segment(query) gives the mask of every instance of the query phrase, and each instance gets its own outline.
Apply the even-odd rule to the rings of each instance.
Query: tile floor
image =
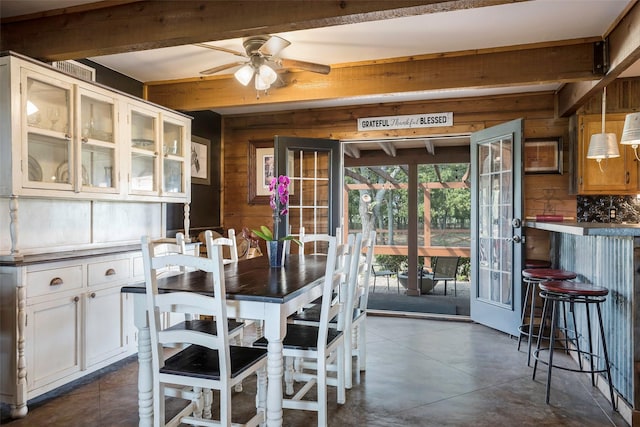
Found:
[[[517,352],[515,339],[478,324],[463,322],[370,316],[368,320],[368,354],[367,371],[356,380],[352,389],[347,391],[347,403],[339,407],[335,402],[335,392],[329,395],[330,426],[374,426],[379,427],[404,426],[627,426],[624,420],[581,374],[554,370],[550,405],[544,404],[546,370],[542,370],[535,382],[531,378],[532,369],[526,366],[526,352]],[[12,426],[136,426],[138,421],[136,388],[137,363],[134,357],[90,380],[69,386],[65,392],[32,404],[27,418],[12,421],[7,418],[7,407],[3,404],[0,424]],[[315,426],[316,413],[284,410],[284,426]],[[234,395],[234,412],[242,410],[243,405],[252,403],[254,384],[248,383],[243,393]]]

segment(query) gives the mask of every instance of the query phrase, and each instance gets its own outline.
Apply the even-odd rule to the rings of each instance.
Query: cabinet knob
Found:
[[[96,297],[96,293],[94,292],[93,291],[90,295],[91,298],[95,298]]]
[[[79,298],[80,297],[76,296],[73,298],[73,302],[77,303],[78,301],[79,303]]]
[[[625,175],[625,184],[629,184],[630,180],[630,174],[628,170]]]
[[[107,271],[106,269],[105,276],[111,276],[116,274],[116,273],[115,269],[111,268],[110,267]]]
[[[63,284],[63,280],[61,278],[57,277],[55,278],[53,278],[50,282],[50,286],[56,286],[61,285]]]
[[[81,138],[82,143],[88,143],[88,138],[86,137],[82,137],[84,138]]]

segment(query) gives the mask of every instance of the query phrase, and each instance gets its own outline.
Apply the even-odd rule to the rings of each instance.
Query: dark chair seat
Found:
[[[165,366],[160,369],[160,373],[189,376],[206,379],[217,380],[220,378],[218,351],[195,345],[191,345],[174,355],[165,361]],[[231,378],[235,378],[244,372],[255,363],[268,355],[265,349],[249,347],[230,346]]]
[[[194,320],[188,320],[175,324],[165,330],[190,330],[202,332],[214,335],[217,335],[217,325],[215,320],[199,319]],[[228,320],[228,332],[231,334],[243,328],[245,324],[231,320]]]
[[[319,322],[320,318],[320,312],[321,308],[320,305],[314,305],[304,309],[302,312],[298,312],[293,314],[287,319],[294,322]],[[354,320],[363,312],[358,308],[354,308],[353,313],[353,318]],[[337,318],[335,317],[329,322],[334,324],[337,323]]]
[[[287,326],[287,333],[284,339],[283,344],[284,348],[290,348],[300,350],[317,350],[318,331],[319,331],[318,327],[305,325],[289,324]],[[342,336],[343,332],[336,329],[329,328],[327,336],[327,345],[329,345],[341,336]],[[254,342],[254,346],[262,348],[267,348],[268,341],[263,337]]]
[[[608,295],[609,290],[606,288],[585,283],[569,281],[551,281],[540,283],[539,286],[541,290],[557,294],[566,294],[572,296],[597,297],[602,297]]]

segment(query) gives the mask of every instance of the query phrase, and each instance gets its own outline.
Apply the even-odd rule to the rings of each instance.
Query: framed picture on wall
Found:
[[[207,139],[196,136],[192,136],[191,149],[191,180],[193,184],[197,184],[210,185],[211,181],[210,167],[210,163],[209,159],[211,147],[211,141]]]
[[[553,137],[551,138],[546,138],[526,139],[524,143],[524,148],[523,152],[524,160],[524,171],[529,174],[536,173],[551,173],[562,174],[562,137]]]
[[[248,157],[248,179],[249,183],[248,190],[248,200],[249,204],[268,204],[271,195],[269,191],[269,186],[270,182],[275,175],[275,165],[274,144],[273,140],[261,140],[259,141],[249,141]],[[295,196],[296,192],[293,182],[289,187],[290,199],[291,203],[297,203],[298,200]],[[289,159],[289,171],[294,170],[294,160],[292,155]]]

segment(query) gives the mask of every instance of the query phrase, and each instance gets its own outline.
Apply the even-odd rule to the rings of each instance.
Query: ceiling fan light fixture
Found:
[[[250,64],[246,64],[243,66],[234,73],[235,78],[239,81],[242,85],[247,86],[251,80],[254,74],[254,68]]]

